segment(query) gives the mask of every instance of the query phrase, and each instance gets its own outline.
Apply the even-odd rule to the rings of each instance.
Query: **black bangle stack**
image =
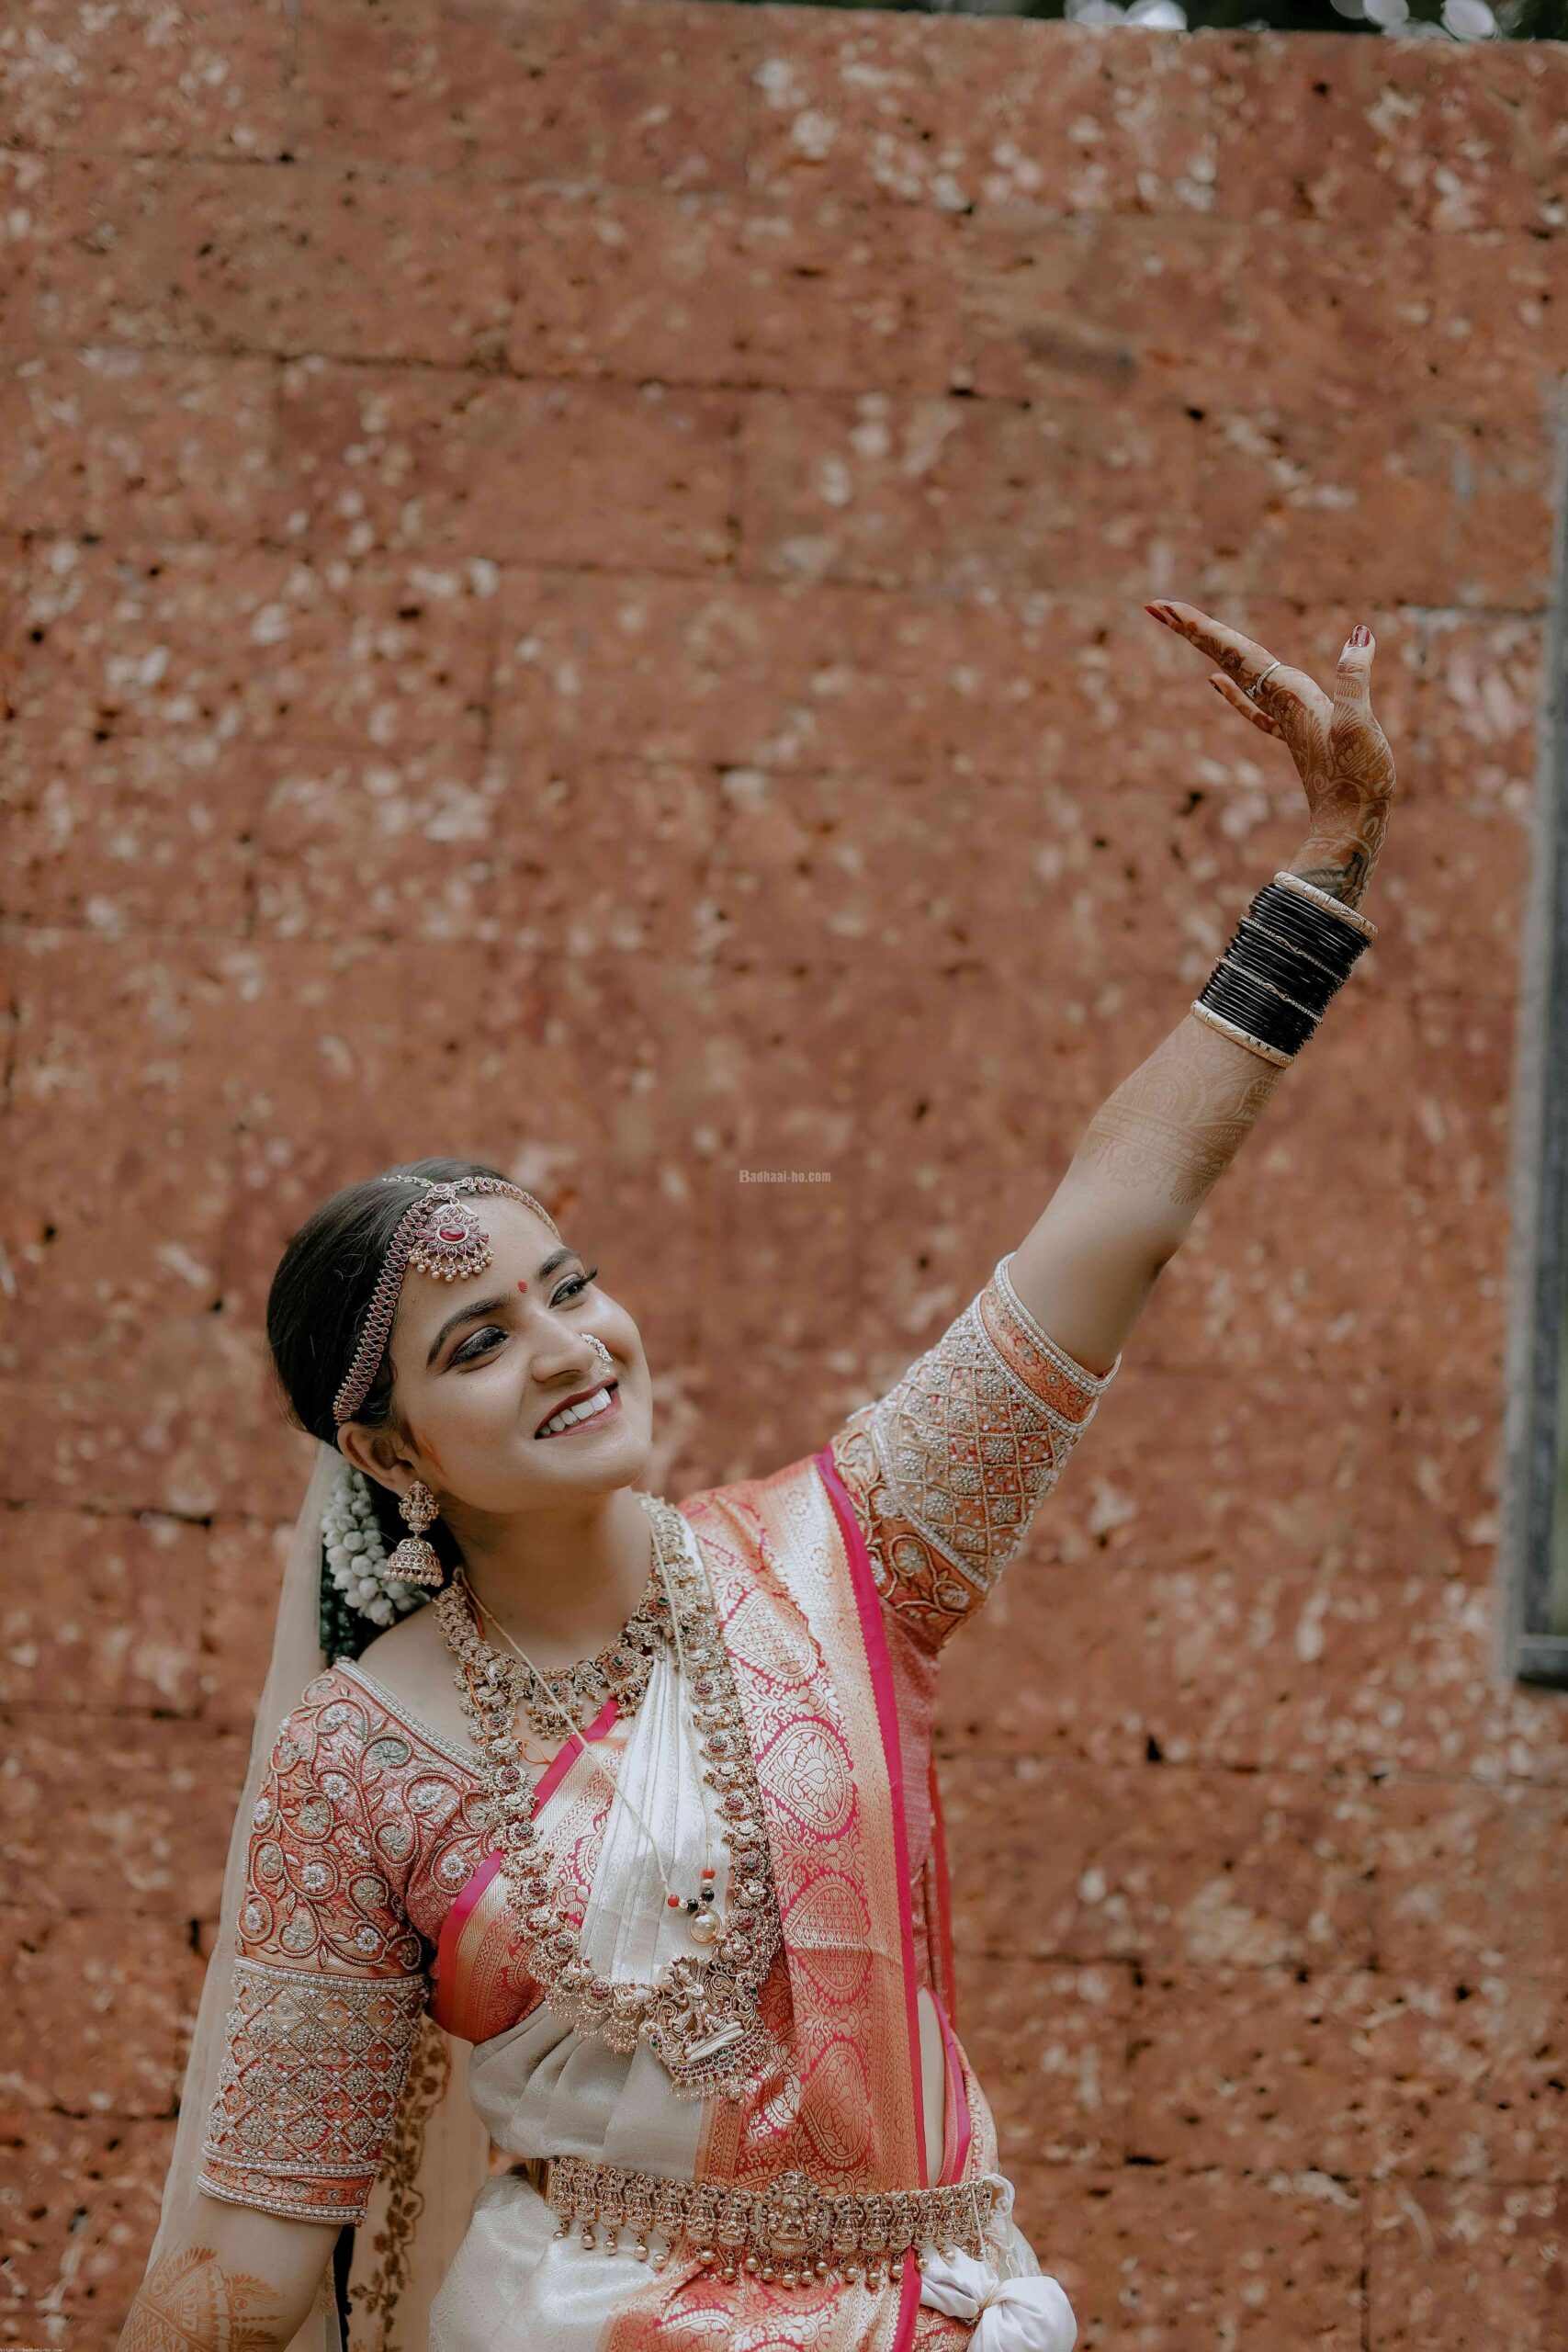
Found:
[[[1368,919],[1293,874],[1282,871],[1255,895],[1222,959],[1190,1009],[1209,1023],[1277,1065],[1290,1062],[1314,1031],[1321,1015],[1377,931]]]

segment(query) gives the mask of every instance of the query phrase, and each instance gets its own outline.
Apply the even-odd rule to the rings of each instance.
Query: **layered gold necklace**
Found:
[[[754,1758],[700,1548],[669,1502],[638,1493],[651,1522],[655,1566],[648,1591],[616,1645],[580,1670],[546,1678],[497,1652],[476,1624],[457,1580],[436,1595],[432,1604],[455,1658],[457,1687],[479,1757],[508,1902],[525,1961],[556,2014],[573,2029],[625,2053],[646,2041],[682,2098],[741,2097],[750,2082],[779,2064],[783,2053],[758,2013],[759,1996],[782,1937]],[[657,1970],[651,1982],[607,1977],[586,1958],[581,1940],[581,1923],[563,1872],[548,1853],[535,1819],[534,1787],[512,1727],[520,1697],[537,1728],[537,1716],[519,1677],[562,1687],[567,1704],[591,1705],[603,1659],[623,1653],[634,1669],[610,1684],[623,1713],[638,1704],[659,1650],[673,1650],[696,1726],[703,1780],[715,1792],[719,1827],[729,1859],[727,1902],[705,1951],[681,1953]]]

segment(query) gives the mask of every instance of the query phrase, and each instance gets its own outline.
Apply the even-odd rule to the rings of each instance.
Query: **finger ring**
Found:
[[[1242,690],[1248,698],[1256,700],[1260,690],[1273,671],[1283,665],[1278,659],[1270,663],[1251,685]]]

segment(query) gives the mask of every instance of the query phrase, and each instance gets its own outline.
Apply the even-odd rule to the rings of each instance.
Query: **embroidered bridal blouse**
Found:
[[[935,1672],[945,1640],[988,1595],[1120,1366],[1094,1376],[1051,1340],[1017,1297],[1004,1257],[976,1297],[886,1395],[853,1412],[820,1453],[768,1477],[705,1492],[678,1506],[686,1542],[700,1548],[739,1682],[761,1784],[784,1932],[761,2004],[790,2067],[754,2104],[678,2099],[649,2049],[620,2053],[561,2023],[518,1959],[488,1837],[476,1757],[422,1724],[365,1666],[341,1658],[313,1681],[281,1726],[254,1815],[224,2065],[207,2123],[200,2186],[215,2197],[320,2222],[360,2222],[380,2170],[424,2012],[471,2044],[469,2095],[496,2147],[520,2159],[575,2154],[680,2178],[763,2182],[794,2165],[831,2188],[962,2181],[996,2165],[990,2114],[952,2027],[951,1957],[930,1744]],[[639,1708],[623,1720],[613,1704],[537,1781],[534,1817],[579,1898],[583,1951],[607,1975],[645,1979],[684,1940],[637,1814],[674,1860],[671,1883],[696,1883],[706,1820],[681,1679],[661,1653]],[[623,2352],[668,2334],[669,2298],[700,2292],[731,2314],[758,2286],[637,2271],[562,2238],[526,2174],[490,2177],[431,2314],[430,2352]],[[922,2310],[918,2339],[898,2324],[897,2286],[885,2312],[862,2287],[794,2323],[816,2346],[963,2343],[967,2328]],[[998,2221],[994,2259],[1015,2276],[1039,2267],[1009,2214]],[[941,2098],[923,2098],[921,2045],[937,2052]],[[769,2345],[798,2340],[773,2312]]]

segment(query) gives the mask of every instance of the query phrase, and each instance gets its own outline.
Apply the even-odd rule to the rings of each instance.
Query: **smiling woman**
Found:
[[[151,2266],[121,2345],[339,2349],[346,2313],[355,2352],[1071,2352],[1073,2313],[1015,2223],[989,2109],[958,2040],[931,1735],[943,1645],[985,1601],[1092,1419],[1156,1277],[1373,933],[1358,905],[1382,849],[1393,770],[1370,702],[1371,632],[1353,632],[1329,695],[1306,674],[1183,605],[1150,609],[1216,662],[1221,695],[1296,760],[1312,822],[1295,859],[1258,890],[1212,978],[1164,1043],[1107,1098],[1036,1223],[906,1374],[795,1463],[672,1503],[648,1492],[652,1387],[637,1325],[534,1197],[489,1167],[426,1159],[336,1194],[290,1240],[269,1296],[268,1338],[289,1414],[321,1446],[298,1524]]]
[[[430,1235],[434,1278],[393,1285],[386,1270],[417,1185],[462,1178],[503,1184],[497,1171],[456,1159],[415,1162],[401,1179],[352,1186],[323,1205],[295,1237],[277,1271],[268,1305],[268,1332],[276,1374],[291,1417],[361,1470],[356,1497],[368,1540],[395,1558],[411,1546],[399,1510],[426,1495],[440,1511],[424,1536],[445,1573],[465,1562],[471,1589],[547,1655],[614,1631],[619,1600],[637,1577],[608,1519],[585,1536],[577,1486],[543,1457],[542,1441],[578,1428],[585,1402],[608,1388],[608,1420],[629,1441],[612,1459],[618,1469],[640,1460],[652,1427],[649,1373],[632,1317],[595,1286],[598,1270],[559,1235],[543,1206],[510,1186],[487,1205],[494,1252],[481,1271],[464,1272],[465,1211],[448,1211]],[[378,1622],[404,1621],[375,1645],[378,1663],[459,1732],[449,1663],[428,1612],[406,1622],[424,1593],[416,1587],[398,1592]],[[377,1625],[352,1609],[333,1617],[328,1655],[362,1654]],[[351,1418],[341,1418],[349,1383],[330,1375],[353,1351],[360,1389]]]

